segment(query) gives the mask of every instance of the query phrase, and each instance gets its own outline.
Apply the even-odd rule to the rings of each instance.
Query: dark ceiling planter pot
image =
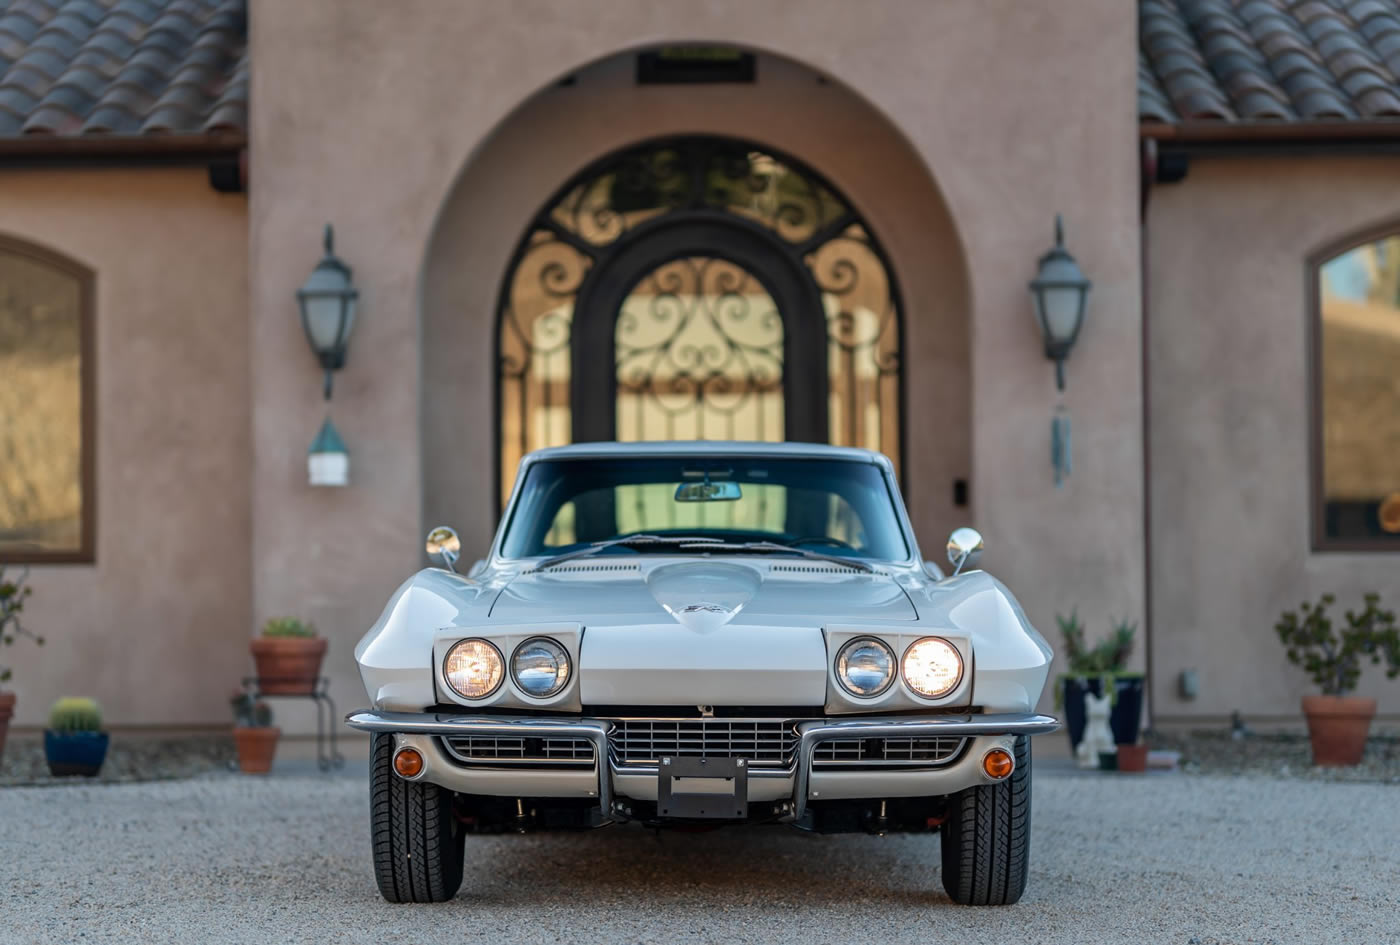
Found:
[[[1066,727],[1071,743],[1071,751],[1076,750],[1083,738],[1087,721],[1085,713],[1084,696],[1086,691],[1100,698],[1103,694],[1103,686],[1106,680],[1110,681],[1116,695],[1111,709],[1109,722],[1116,744],[1136,744],[1140,728],[1143,699],[1144,677],[1140,674],[1124,674],[1104,676],[1065,675],[1060,677],[1061,697]]]
[[[0,691],[0,758],[2,758],[9,724],[13,714],[16,697],[13,692]]]
[[[280,732],[279,728],[271,726],[262,727],[234,726],[233,732],[240,771],[249,774],[267,774],[271,769]]]
[[[258,691],[264,695],[309,695],[314,692],[320,673],[320,667],[327,648],[327,641],[320,637],[258,637],[251,641],[250,648],[255,662]]]
[[[59,732],[44,730],[44,746],[46,759],[51,775],[55,777],[94,777],[99,774],[105,760],[109,744],[109,734],[104,732]]]
[[[1371,722],[1376,712],[1375,699],[1331,696],[1303,696],[1302,707],[1308,725],[1314,764],[1318,766],[1353,766],[1359,764],[1363,756]]]

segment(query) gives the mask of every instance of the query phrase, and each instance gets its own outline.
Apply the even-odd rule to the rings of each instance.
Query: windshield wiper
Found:
[[[616,546],[647,545],[651,544],[703,546],[723,544],[722,539],[699,536],[661,536],[646,534],[632,534],[592,543],[587,546],[554,556],[534,565],[537,571],[577,558],[591,555],[607,548]]]
[[[704,543],[696,542],[681,545],[682,550],[752,551],[788,553],[811,559],[824,561],[867,572],[874,573],[874,569],[863,561],[846,558],[772,541],[760,541],[729,543],[707,538]]]

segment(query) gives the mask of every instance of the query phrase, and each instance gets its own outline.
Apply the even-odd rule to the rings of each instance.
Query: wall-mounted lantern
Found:
[[[324,370],[324,396],[328,401],[331,397],[333,372],[344,367],[349,336],[355,319],[358,291],[353,285],[351,268],[333,254],[333,227],[328,222],[324,231],[325,255],[296,294],[303,326],[307,339]]]
[[[308,449],[308,475],[310,486],[345,486],[349,485],[348,466],[348,452],[343,441],[328,416]]]
[[[1055,246],[1040,258],[1036,277],[1029,283],[1036,319],[1043,336],[1046,357],[1056,363],[1057,388],[1062,392],[1065,386],[1064,363],[1076,341],[1084,320],[1087,299],[1092,283],[1086,278],[1073,257],[1064,247],[1062,218],[1057,214],[1055,220]]]
[[[1064,365],[1083,325],[1088,297],[1092,284],[1080,269],[1074,258],[1064,247],[1062,218],[1057,214],[1055,218],[1055,245],[1040,258],[1036,275],[1029,283],[1035,317],[1043,339],[1046,357],[1055,362],[1057,390],[1062,393],[1065,387]],[[1061,486],[1072,471],[1071,431],[1069,414],[1063,403],[1057,403],[1052,419],[1051,436],[1051,457],[1056,487]]]

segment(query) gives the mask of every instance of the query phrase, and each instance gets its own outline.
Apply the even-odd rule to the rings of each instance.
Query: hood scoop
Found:
[[[756,570],[741,565],[706,562],[684,562],[655,568],[645,578],[647,589],[660,606],[680,624],[698,633],[712,632],[728,624],[757,593],[762,580]]]

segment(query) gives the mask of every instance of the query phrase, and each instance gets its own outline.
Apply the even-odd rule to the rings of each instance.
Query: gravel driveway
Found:
[[[366,785],[356,776],[250,778],[226,775],[148,784],[0,789],[0,943],[196,942],[277,943],[317,942],[589,942],[613,943],[1038,942],[1211,943],[1379,942],[1400,940],[1400,794],[1396,786],[1278,781],[1254,777],[1104,776],[1043,772],[1036,782],[1031,881],[1021,905],[996,910],[954,906],[940,890],[935,837],[807,836],[788,829],[656,835],[634,828],[612,828],[585,834],[468,838],[467,878],[457,900],[437,906],[389,906],[377,896],[368,864]]]

